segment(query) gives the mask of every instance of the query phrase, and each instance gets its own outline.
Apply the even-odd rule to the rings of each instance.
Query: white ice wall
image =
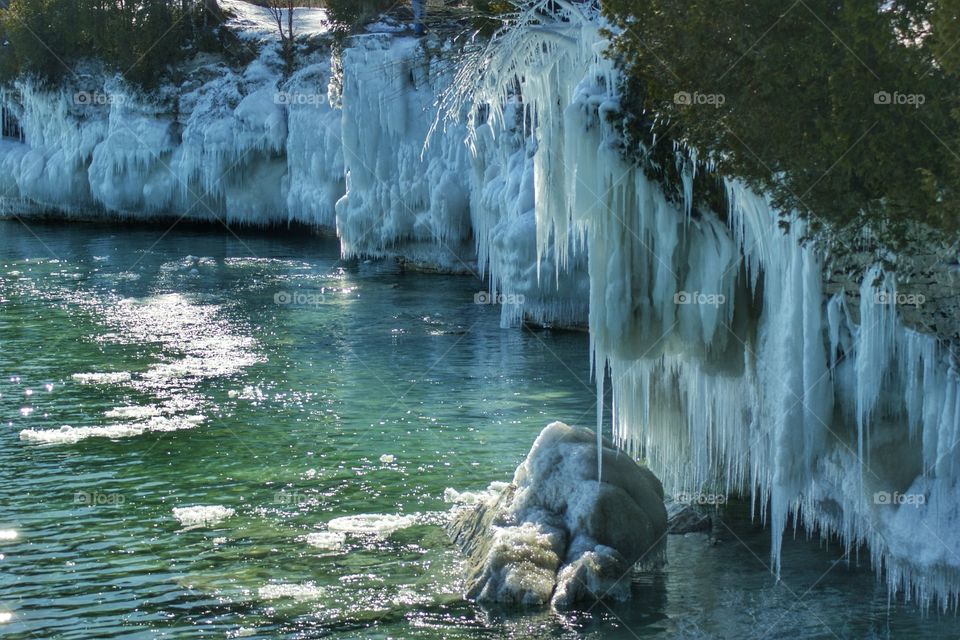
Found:
[[[276,44],[262,43],[259,57],[239,71],[211,58],[196,61],[183,84],[146,97],[97,70],[67,80],[59,91],[43,91],[27,80],[0,96],[0,103],[21,117],[25,140],[0,140],[0,205],[19,214],[59,212],[85,216],[168,217],[257,225],[297,222],[338,232],[345,256],[399,257],[423,267],[489,276],[490,287],[501,303],[503,325],[515,325],[525,317],[547,324],[585,325],[588,301],[584,254],[575,270],[557,270],[550,248],[539,248],[542,259],[538,267],[534,198],[534,138],[515,109],[509,135],[494,135],[491,125],[480,153],[470,151],[466,126],[460,123],[429,134],[436,116],[438,95],[450,84],[454,69],[447,61],[458,54],[436,40],[428,43],[442,49],[428,53],[424,40],[372,33],[355,37],[341,53],[315,52],[288,78]],[[80,105],[74,97],[81,93],[89,97]]]

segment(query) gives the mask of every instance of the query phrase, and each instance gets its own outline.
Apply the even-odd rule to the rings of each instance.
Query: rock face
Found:
[[[598,443],[594,432],[554,421],[541,432],[524,462],[518,467],[512,483],[484,500],[455,514],[451,526],[451,536],[468,558],[467,597],[480,601],[524,605],[550,604],[561,609],[587,598],[629,598],[632,568],[637,564],[652,565],[662,560],[667,523],[662,486],[654,474],[605,440],[601,442],[602,470],[598,481]]]

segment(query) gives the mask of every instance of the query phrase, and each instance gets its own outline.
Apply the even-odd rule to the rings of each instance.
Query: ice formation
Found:
[[[168,432],[193,428],[207,419],[201,415],[188,415],[186,416],[155,416],[145,420],[129,422],[119,422],[101,426],[74,427],[69,425],[64,425],[57,429],[25,429],[20,431],[19,436],[21,440],[46,444],[71,444],[90,438],[102,438],[117,439],[138,436],[148,432]]]
[[[338,551],[342,548],[346,540],[346,534],[342,532],[332,531],[322,531],[308,534],[304,539],[310,546],[328,551]]]
[[[605,440],[600,448],[594,432],[554,421],[541,432],[523,463],[517,469],[512,483],[471,506],[455,512],[450,534],[469,557],[468,595],[481,601],[529,605],[551,604],[563,609],[587,598],[628,599],[630,592],[632,569],[636,564],[655,565],[661,558],[668,526],[661,484],[654,474]],[[602,456],[603,476],[598,478],[597,455]]]
[[[179,521],[181,525],[188,529],[197,528],[207,526],[214,526],[235,515],[235,510],[221,505],[197,505],[197,506],[173,508],[172,513],[174,518]]]
[[[387,537],[398,530],[415,525],[417,521],[416,516],[410,515],[378,514],[361,514],[359,515],[345,516],[333,519],[327,524],[329,531],[337,533],[346,533],[362,535],[372,535],[382,537]]]
[[[54,210],[66,215],[176,216],[260,225],[299,222],[338,230],[345,255],[398,256],[435,268],[485,274],[507,326],[529,317],[549,325],[588,323],[599,394],[611,384],[616,443],[646,459],[671,492],[722,491],[751,496],[773,533],[773,564],[779,568],[780,541],[789,522],[813,535],[839,535],[849,550],[864,542],[892,592],[903,592],[923,604],[955,605],[960,586],[960,391],[952,358],[934,338],[905,329],[890,301],[896,281],[878,267],[865,276],[859,296],[824,296],[820,258],[797,221],[785,233],[766,198],[728,180],[729,220],[695,208],[691,176],[696,167],[680,154],[687,176],[671,196],[620,157],[618,133],[605,115],[618,109],[616,69],[605,56],[599,20],[579,3],[551,0],[565,15],[554,21],[531,9],[525,25],[480,52],[476,66],[449,43],[372,33],[354,37],[339,54],[321,48],[306,55],[298,71],[286,78],[276,44],[258,42],[259,56],[243,70],[212,59],[198,60],[184,84],[146,98],[95,71],[52,93],[24,80],[0,93],[3,118],[16,118],[15,134],[0,142],[0,209],[26,215]],[[77,105],[76,91],[100,92],[111,100]],[[438,117],[436,104],[445,105],[449,117]]]

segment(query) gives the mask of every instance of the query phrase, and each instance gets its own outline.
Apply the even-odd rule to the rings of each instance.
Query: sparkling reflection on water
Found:
[[[801,541],[786,544],[783,581],[777,585],[767,571],[770,537],[738,507],[728,507],[715,544],[702,535],[670,538],[669,565],[660,574],[637,577],[633,603],[598,603],[573,613],[486,611],[461,600],[460,560],[443,533],[445,488],[472,490],[509,477],[541,427],[552,418],[589,425],[595,413],[585,334],[498,329],[498,308],[473,303],[480,284],[468,277],[404,274],[388,263],[341,263],[335,242],[293,233],[232,235],[215,229],[114,228],[92,225],[30,225],[1,222],[0,237],[0,634],[6,637],[220,637],[692,637],[958,637],[957,619],[888,606],[885,591],[865,568],[835,562],[843,551]]]

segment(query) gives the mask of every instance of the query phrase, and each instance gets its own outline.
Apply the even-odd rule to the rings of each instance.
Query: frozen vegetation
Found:
[[[783,232],[765,197],[728,180],[729,220],[692,206],[692,173],[709,167],[686,165],[678,202],[621,157],[616,127],[604,116],[618,109],[616,71],[606,58],[598,18],[566,6],[565,20],[533,22],[487,46],[465,51],[439,40],[372,32],[353,37],[335,54],[325,46],[302,52],[299,69],[287,76],[275,41],[250,37],[259,55],[239,70],[211,57],[197,60],[183,85],[146,97],[93,70],[50,92],[24,80],[0,94],[2,109],[18,118],[23,134],[0,143],[0,191],[6,213],[144,218],[159,215],[254,225],[301,223],[337,231],[345,256],[400,257],[428,268],[484,274],[502,301],[502,323],[513,326],[524,317],[554,325],[588,324],[599,395],[612,384],[615,443],[646,461],[671,493],[719,492],[745,495],[772,532],[774,567],[778,570],[781,536],[802,529],[811,536],[838,536],[852,559],[862,543],[891,590],[928,605],[955,606],[960,582],[960,394],[952,360],[935,338],[906,329],[898,316],[895,279],[875,266],[863,280],[859,296],[823,294],[821,257],[799,221]],[[101,97],[77,104],[78,91]]]

